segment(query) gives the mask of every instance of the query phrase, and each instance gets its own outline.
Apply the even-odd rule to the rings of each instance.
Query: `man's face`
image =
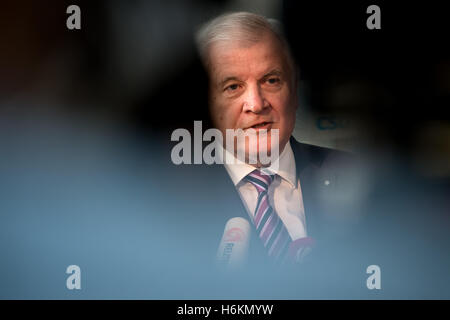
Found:
[[[279,152],[281,153],[293,130],[295,123],[295,115],[297,104],[294,79],[282,47],[278,40],[270,34],[265,34],[258,43],[245,43],[228,41],[214,43],[210,48],[209,57],[210,92],[210,112],[214,126],[226,137],[226,129],[240,129],[247,130],[252,127],[257,132],[262,129],[267,129],[268,142],[258,139],[258,149],[266,149],[270,155],[270,135],[272,129],[279,129]],[[248,157],[249,146],[244,146],[246,157]]]

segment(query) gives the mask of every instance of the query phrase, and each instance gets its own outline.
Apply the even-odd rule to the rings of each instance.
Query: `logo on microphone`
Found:
[[[219,247],[217,254],[217,258],[220,265],[225,265],[233,268],[241,266],[245,261],[247,255],[248,243],[250,231],[250,225],[248,221],[241,217],[233,217],[226,223],[225,228]]]
[[[243,231],[239,228],[231,228],[225,233],[224,237],[224,241],[227,242],[239,242],[243,240],[245,236]]]

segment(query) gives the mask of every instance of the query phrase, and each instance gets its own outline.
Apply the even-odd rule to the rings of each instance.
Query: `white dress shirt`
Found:
[[[269,202],[284,224],[292,240],[296,240],[307,236],[305,217],[302,194],[299,180],[296,175],[296,166],[293,152],[289,142],[289,140],[279,158],[278,169],[276,173],[274,181],[270,184],[268,192]],[[237,189],[240,196],[249,215],[253,219],[254,213],[256,208],[258,193],[254,185],[242,179],[256,168],[235,158],[235,163],[231,164],[225,162],[224,165],[229,175]],[[225,156],[233,156],[227,150],[223,150],[228,154]]]

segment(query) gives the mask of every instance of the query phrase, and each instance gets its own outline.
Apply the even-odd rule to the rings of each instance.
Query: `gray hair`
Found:
[[[226,13],[221,15],[206,23],[197,31],[195,39],[199,53],[205,65],[209,66],[208,50],[213,43],[221,41],[238,41],[251,43],[255,43],[261,40],[262,36],[268,32],[276,37],[280,42],[285,52],[286,57],[296,79],[297,76],[296,71],[296,66],[287,41],[282,30],[281,23],[274,19],[269,19],[261,15],[248,12],[236,12],[234,13]]]

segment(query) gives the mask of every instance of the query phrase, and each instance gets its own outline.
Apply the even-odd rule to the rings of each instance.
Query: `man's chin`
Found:
[[[235,149],[233,150],[236,158],[241,161],[251,165],[268,166],[280,156],[279,131],[274,129],[266,131],[262,131],[250,130],[243,135],[243,131],[239,132],[237,137],[235,137],[234,142]]]
[[[244,150],[238,148],[237,153],[237,158],[241,161],[251,165],[260,167],[269,166],[272,161],[277,159],[279,155],[279,152],[273,152],[272,148],[265,147],[261,148],[257,147],[258,148],[246,148],[244,152]]]

